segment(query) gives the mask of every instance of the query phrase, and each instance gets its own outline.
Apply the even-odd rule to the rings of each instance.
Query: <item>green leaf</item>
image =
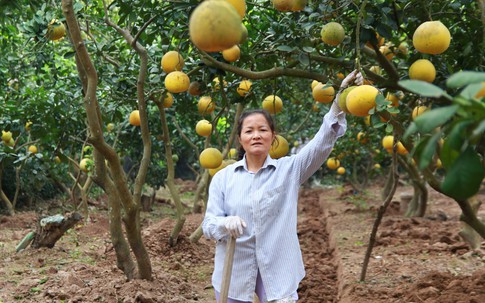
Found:
[[[477,137],[481,135],[485,132],[485,120],[484,120],[479,123],[479,124],[472,132],[472,137]]]
[[[470,146],[463,152],[459,156],[447,172],[444,180],[441,186],[443,193],[457,200],[465,200],[471,197],[478,192],[482,181],[485,175],[485,171],[478,155]]]
[[[293,51],[294,49],[295,48],[285,45],[279,45],[276,49],[280,51],[289,52]]]
[[[482,83],[480,82],[478,83],[474,83],[467,86],[460,92],[460,96],[461,96],[468,99],[473,99],[482,88]]]
[[[403,136],[404,141],[405,140],[411,135],[412,135],[418,131],[418,129],[415,122],[412,122],[408,127],[405,132]]]
[[[456,73],[449,77],[446,82],[447,87],[452,88],[458,88],[473,83],[481,82],[485,81],[485,73],[483,72],[467,71],[462,71],[457,73]]]
[[[304,65],[309,65],[310,63],[309,57],[306,53],[302,53],[298,56],[298,60]]]
[[[313,47],[305,46],[301,49],[303,49],[303,51],[310,53],[314,52],[315,50]]]
[[[459,106],[457,105],[448,106],[439,108],[428,111],[417,117],[414,121],[418,129],[422,132],[427,133],[431,131],[437,127],[442,125],[448,121],[456,112]]]
[[[437,98],[448,94],[440,88],[436,86],[426,82],[417,80],[402,80],[397,83],[404,88],[414,93],[427,97],[433,97]]]
[[[469,120],[465,121],[462,121],[454,125],[444,142],[440,155],[440,159],[442,160],[443,166],[447,169],[449,168],[461,152],[463,146],[466,138],[465,137],[464,131],[468,125],[469,125],[473,122]]]
[[[70,52],[66,52],[63,57],[66,59],[73,57],[75,55],[75,51],[68,51]]]
[[[393,130],[394,129],[392,124],[388,123],[390,124],[387,124],[385,131],[388,133],[391,133]]]
[[[438,132],[431,137],[427,139],[423,149],[419,158],[419,168],[422,169],[426,168],[431,162],[434,155],[436,151],[437,143],[437,142],[441,136],[441,132]]]

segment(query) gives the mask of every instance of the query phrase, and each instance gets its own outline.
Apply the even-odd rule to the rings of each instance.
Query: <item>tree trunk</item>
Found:
[[[166,184],[170,192],[176,207],[176,223],[170,235],[169,240],[169,246],[175,246],[186,219],[184,212],[184,207],[180,198],[179,192],[175,186],[174,181],[175,169],[172,157],[172,151],[170,139],[168,126],[164,108],[162,103],[158,99],[156,103],[159,110],[160,116],[163,132],[163,138],[165,149],[165,153],[167,160],[167,167],[168,173],[166,181]]]
[[[407,210],[405,215],[408,217],[416,216],[419,217],[423,217],[426,213],[428,198],[428,190],[426,186],[426,182],[418,170],[416,166],[407,162],[401,157],[398,156],[398,160],[401,165],[408,173],[411,178],[414,190],[413,198]]]
[[[387,179],[386,177],[386,182],[383,189],[381,193],[381,198],[384,200],[388,197],[391,190],[393,186],[394,180],[393,175],[394,177],[394,173],[392,169],[390,169],[388,175]]]
[[[117,193],[117,197],[122,203],[126,216],[124,219],[128,241],[137,261],[139,278],[151,280],[152,276],[152,269],[148,253],[142,241],[139,214],[140,209],[138,191],[144,181],[144,177],[137,178],[135,193],[133,196],[128,187],[126,177],[121,166],[119,157],[114,149],[106,143],[103,136],[101,115],[97,99],[96,90],[98,79],[97,73],[81,37],[81,32],[74,12],[72,0],[62,0],[62,6],[66,21],[76,54],[76,59],[79,60],[78,68],[85,92],[84,101],[84,105],[88,122],[90,136],[88,141],[95,147],[95,152],[103,156],[95,158],[96,175],[98,173],[100,179],[106,178],[105,158],[108,162],[115,189]],[[141,124],[144,147],[144,154],[139,174],[143,174],[148,167],[149,157],[145,154],[149,148],[146,141],[148,136],[148,127],[146,115],[146,108],[141,108],[145,104],[140,104]],[[143,87],[143,79],[139,79],[137,89],[139,95],[139,89]],[[105,8],[106,21],[108,21],[107,12]],[[147,71],[141,69],[140,74]],[[143,103],[144,99],[138,101]],[[133,44],[138,45],[134,40]]]
[[[54,247],[55,243],[63,236],[65,232],[77,224],[81,219],[82,221],[82,217],[79,213],[75,212],[66,217],[59,215],[52,216],[44,218],[39,221],[32,244],[30,245],[34,248],[46,247],[50,248]]]
[[[3,201],[7,209],[7,215],[12,216],[15,214],[15,211],[12,203],[3,190],[2,186],[3,168],[3,163],[0,162],[0,200]]]
[[[206,200],[205,195],[206,189],[208,185],[209,178],[209,174],[207,170],[203,172],[203,174],[198,183],[196,191],[194,196],[193,203],[193,207],[192,212],[195,213],[200,213],[206,209],[203,205],[205,200]]]
[[[117,267],[123,271],[128,280],[136,279],[136,267],[131,256],[129,245],[124,236],[122,227],[121,210],[121,204],[115,188],[112,182],[106,182],[106,191],[108,195],[109,215],[109,224],[111,240],[117,259]]]
[[[391,202],[396,190],[399,179],[399,176],[397,170],[397,156],[395,151],[393,151],[393,158],[392,165],[390,171],[389,177],[390,181],[390,187],[384,200],[382,205],[379,207],[375,221],[369,238],[369,241],[364,259],[361,272],[360,279],[361,282],[365,281],[367,269],[372,252],[375,242],[377,234],[378,228],[386,211],[387,208]]]
[[[459,233],[460,237],[469,245],[472,250],[476,250],[476,249],[480,248],[481,242],[480,236],[470,225],[465,222],[462,222],[462,229]],[[476,216],[481,203],[478,199],[476,195],[467,200]]]

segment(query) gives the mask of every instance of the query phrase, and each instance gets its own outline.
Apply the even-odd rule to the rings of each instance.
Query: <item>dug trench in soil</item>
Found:
[[[358,303],[363,302],[384,303],[421,302],[432,303],[436,302],[445,303],[477,303],[485,302],[485,264],[484,241],[480,250],[471,250],[458,235],[462,225],[459,219],[461,210],[453,200],[429,188],[428,212],[424,218],[406,218],[400,206],[399,196],[412,192],[412,186],[399,186],[395,196],[388,208],[377,233],[377,240],[372,253],[365,281],[359,281],[370,232],[378,208],[382,203],[379,184],[375,184],[360,196],[355,194],[350,186],[322,189],[320,201],[326,219],[330,242],[335,244],[336,263],[338,267],[338,303]],[[479,211],[480,218],[485,218],[485,209]],[[478,197],[481,201],[485,201],[485,196],[482,192]]]
[[[324,210],[321,206],[320,199],[322,192],[320,189],[305,189],[300,191],[299,202],[299,218],[298,229],[300,244],[302,251],[306,272],[306,276],[301,283],[298,291],[301,302],[309,303],[338,302],[337,298],[338,294],[338,284],[337,275],[339,263],[335,256],[335,246],[327,230],[327,219]]]

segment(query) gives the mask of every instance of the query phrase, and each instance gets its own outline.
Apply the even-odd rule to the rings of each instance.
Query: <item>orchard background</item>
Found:
[[[479,251],[485,234],[485,226],[480,214],[480,188],[484,179],[485,83],[485,1],[295,1],[289,0],[259,1],[206,1],[202,4],[215,5],[207,16],[198,20],[191,19],[200,1],[51,1],[1,1],[0,122],[3,143],[0,147],[0,209],[4,218],[20,216],[23,210],[36,210],[40,216],[81,212],[84,226],[92,225],[105,205],[104,218],[110,218],[107,239],[112,245],[116,267],[129,280],[154,280],[153,258],[142,231],[148,226],[142,212],[154,208],[160,187],[171,201],[171,229],[161,241],[173,248],[188,238],[193,245],[201,242],[200,218],[186,225],[187,217],[203,213],[210,177],[236,157],[237,139],[234,132],[235,122],[243,109],[264,107],[274,115],[279,136],[271,153],[276,158],[295,152],[313,136],[339,89],[342,78],[356,68],[363,73],[367,90],[350,93],[338,103],[350,111],[347,115],[348,131],[336,144],[329,160],[315,175],[309,184],[330,184],[350,187],[356,209],[369,208],[370,198],[362,195],[374,188],[380,192],[366,248],[359,279],[364,282],[380,224],[401,183],[406,182],[410,188],[410,201],[400,215],[404,218],[422,218],[429,214],[429,197],[435,192],[447,197],[458,210],[462,226],[459,234],[471,251]],[[438,24],[439,36],[414,37],[422,24]],[[179,178],[195,183],[188,197],[178,183]],[[211,28],[208,16],[219,14]],[[381,188],[372,187],[380,179]],[[219,38],[209,42],[219,32]]]

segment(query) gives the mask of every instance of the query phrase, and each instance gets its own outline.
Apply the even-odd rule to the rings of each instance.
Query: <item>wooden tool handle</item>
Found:
[[[234,237],[230,236],[228,240],[225,258],[224,262],[222,282],[221,291],[220,295],[221,295],[221,303],[227,303],[228,299],[228,294],[231,277],[233,264],[236,240]]]

